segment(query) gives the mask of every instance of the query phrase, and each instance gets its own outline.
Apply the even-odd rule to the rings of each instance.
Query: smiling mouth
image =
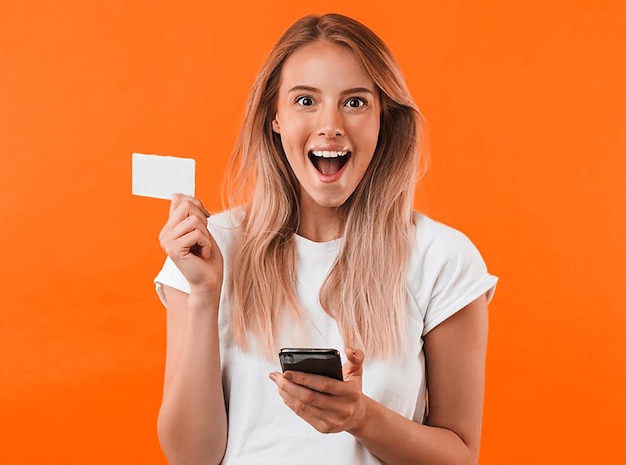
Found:
[[[333,175],[340,171],[345,165],[351,157],[351,151],[319,151],[315,150],[308,153],[309,158],[317,171],[326,176]]]

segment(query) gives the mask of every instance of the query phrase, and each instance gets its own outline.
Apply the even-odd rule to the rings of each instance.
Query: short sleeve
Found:
[[[488,303],[492,299],[498,278],[488,273],[486,265],[479,251],[469,239],[462,233],[451,228],[445,227],[429,247],[425,257],[425,264],[433,264],[424,268],[424,273],[430,275],[430,279],[424,280],[430,284],[424,319],[423,335],[460,310],[480,296],[486,294]]]
[[[179,290],[188,294],[190,291],[189,283],[171,259],[167,257],[162,268],[154,280],[156,287],[156,291],[163,304],[166,305],[166,301],[163,289],[163,284]]]

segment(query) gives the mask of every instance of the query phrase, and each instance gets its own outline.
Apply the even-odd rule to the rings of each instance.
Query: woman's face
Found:
[[[273,123],[273,131],[280,134],[283,147],[289,163],[300,185],[302,198],[301,210],[305,211],[310,207],[335,208],[342,205],[356,189],[372,159],[377,144],[380,122],[380,102],[376,86],[350,50],[326,41],[318,41],[297,49],[283,64],[276,113]]]

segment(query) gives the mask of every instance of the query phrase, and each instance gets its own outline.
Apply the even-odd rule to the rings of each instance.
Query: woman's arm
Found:
[[[178,290],[164,287],[167,303],[167,343],[165,376],[163,397],[158,420],[158,434],[162,449],[170,464],[175,465],[198,464],[219,464],[226,449],[227,422],[221,372],[217,318],[217,308],[210,308],[213,304],[200,297],[190,296]]]
[[[426,425],[417,424],[376,403],[370,399],[366,399],[365,420],[355,428],[354,434],[370,451],[389,464],[402,464],[475,465],[478,460],[482,419],[487,331],[488,326],[486,298],[482,296],[443,322],[425,336],[425,347],[429,408]]]
[[[223,260],[218,245],[207,229],[207,212],[198,199],[176,194],[172,201],[169,220],[161,232],[160,239],[162,247],[188,281],[191,290],[188,294],[164,285],[167,313],[167,340],[164,389],[158,422],[158,435],[164,453],[171,465],[204,464],[219,464],[225,452],[227,432],[227,418],[222,383],[219,343],[218,322],[219,305],[223,274]]]
[[[318,430],[324,432],[348,431],[375,455],[388,465],[405,464],[434,465],[475,465],[478,459],[481,431],[486,347],[488,323],[486,297],[481,296],[428,333],[425,339],[425,349],[429,404],[429,412],[425,425],[411,421],[362,394],[361,385],[362,352],[348,352],[348,367],[344,382],[296,372],[285,374],[271,373],[286,404]]]

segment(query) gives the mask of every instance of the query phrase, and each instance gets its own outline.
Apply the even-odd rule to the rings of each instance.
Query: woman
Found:
[[[487,327],[487,306],[497,279],[488,274],[479,253],[465,236],[412,210],[421,119],[390,51],[372,31],[348,17],[331,14],[305,17],[293,24],[277,43],[254,83],[241,133],[231,161],[235,209],[210,217],[199,200],[176,194],[159,240],[169,257],[155,282],[167,309],[167,346],[164,391],[158,426],[162,449],[172,464],[203,463],[246,464],[468,464],[477,462],[480,440]],[[335,347],[345,350],[344,381],[293,371],[280,373],[276,353],[281,347]]]

